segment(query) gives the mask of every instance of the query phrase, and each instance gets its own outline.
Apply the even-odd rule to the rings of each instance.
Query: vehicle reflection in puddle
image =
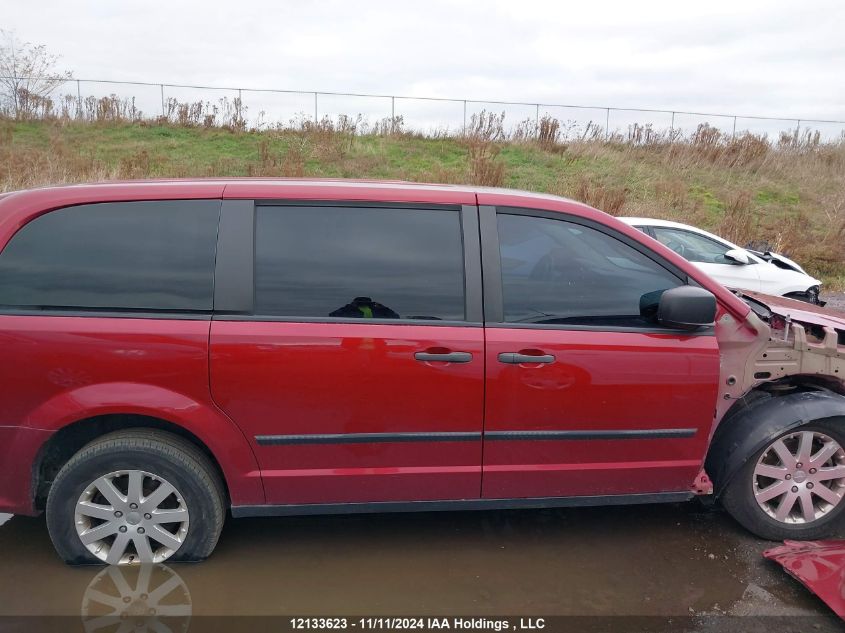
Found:
[[[170,564],[156,568],[145,578],[139,568],[67,567],[56,557],[43,518],[15,517],[0,528],[0,616],[69,616],[77,627],[81,611],[88,630],[107,633],[103,618],[157,617],[175,633],[182,631],[179,618],[191,619],[191,631],[209,616],[356,615],[590,615],[595,616],[828,615],[827,607],[759,555],[771,544],[748,535],[723,512],[692,504],[497,512],[425,513],[228,520],[215,554],[203,564]]]
[[[139,633],[154,631],[158,633],[187,633],[192,613],[191,595],[186,584],[177,572],[165,565],[139,565],[123,567],[110,566],[101,570],[90,582],[84,592],[80,611],[84,630],[88,633],[94,633],[102,631],[129,630]]]

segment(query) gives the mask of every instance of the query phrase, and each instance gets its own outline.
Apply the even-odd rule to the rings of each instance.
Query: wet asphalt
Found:
[[[838,630],[842,625],[822,602],[760,553],[774,544],[749,535],[720,510],[694,501],[685,504],[519,511],[398,514],[228,520],[214,555],[204,563],[163,565],[150,568],[66,567],[54,554],[43,518],[13,517],[0,528],[0,616],[65,615],[89,622],[100,615],[140,611],[199,617],[207,615],[383,615],[648,616],[680,619],[660,630],[729,631],[760,620],[759,616],[815,616],[796,630]],[[622,619],[604,630],[627,630]]]

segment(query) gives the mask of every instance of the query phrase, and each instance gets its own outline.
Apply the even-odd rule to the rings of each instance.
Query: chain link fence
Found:
[[[841,141],[845,136],[845,121],[639,108],[397,95],[225,87],[127,81],[69,79],[54,86],[48,95],[29,94],[15,100],[0,93],[0,113],[8,117],[27,118],[61,118],[94,121],[121,120],[163,120],[193,125],[237,127],[243,129],[263,129],[312,121],[345,119],[361,132],[388,127],[430,135],[451,135],[463,133],[481,111],[504,114],[505,134],[538,134],[543,118],[558,121],[563,139],[622,137],[629,141],[647,141],[651,135],[673,138],[689,136],[705,124],[730,137],[750,133],[776,139],[782,135],[812,137],[817,142]]]

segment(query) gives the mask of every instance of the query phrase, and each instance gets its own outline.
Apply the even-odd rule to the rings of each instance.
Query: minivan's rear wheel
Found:
[[[774,439],[749,459],[728,486],[722,500],[729,512],[745,527],[759,536],[773,540],[818,538],[833,534],[841,526],[845,504],[845,433],[839,424],[824,421],[812,423],[787,432]]]
[[[78,537],[90,552],[104,562],[111,564],[146,563],[159,563],[171,557],[183,544],[190,525],[190,514],[179,490],[165,480],[153,474],[138,470],[124,470],[106,474],[90,484],[83,492],[76,504],[75,521]]]
[[[223,492],[219,478],[207,457],[192,444],[172,434],[142,429],[134,429],[109,434],[87,445],[61,469],[49,493],[47,504],[47,522],[52,540],[61,557],[70,564],[100,563],[113,564],[158,563],[166,561],[202,560],[210,554],[216,544],[223,522]]]

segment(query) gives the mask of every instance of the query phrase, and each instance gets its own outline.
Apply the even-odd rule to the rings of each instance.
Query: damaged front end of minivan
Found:
[[[845,315],[795,300],[749,292],[740,295],[752,310],[748,320],[758,333],[753,344],[745,348],[747,355],[742,364],[723,361],[730,373],[724,385],[730,388],[725,393],[725,399],[732,399],[758,388],[786,391],[804,386],[816,386],[845,395]],[[730,341],[729,322],[716,325],[721,347],[723,333]]]
[[[748,292],[739,295],[752,309],[745,319],[738,319],[726,312],[717,316],[716,333],[721,351],[720,390],[706,471],[714,483],[714,492],[718,497],[725,492],[738,472],[751,460],[765,461],[761,451],[787,432],[812,422],[842,417],[845,426],[845,315],[795,300]],[[793,468],[803,478],[803,464],[794,459]],[[777,462],[764,464],[787,467]],[[755,478],[754,494],[759,494]],[[811,451],[809,446],[800,450]]]

